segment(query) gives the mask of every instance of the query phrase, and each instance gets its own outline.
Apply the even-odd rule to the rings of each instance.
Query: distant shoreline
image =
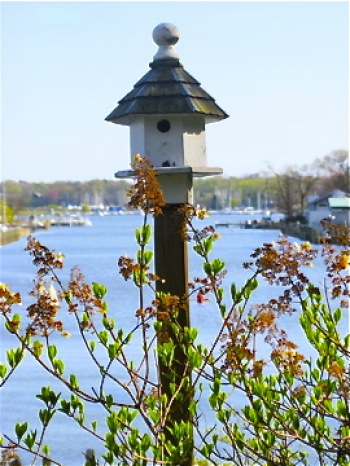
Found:
[[[22,236],[26,236],[30,234],[31,233],[31,229],[29,228],[17,227],[13,228],[10,228],[6,230],[1,230],[0,235],[0,246],[4,246],[20,240]]]

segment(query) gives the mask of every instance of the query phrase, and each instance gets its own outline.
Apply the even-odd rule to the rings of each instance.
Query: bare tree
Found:
[[[349,155],[347,150],[336,150],[325,156],[325,157],[315,160],[312,167],[319,172],[321,176],[320,190],[319,195],[334,189],[339,189],[347,193],[350,193],[350,172]]]

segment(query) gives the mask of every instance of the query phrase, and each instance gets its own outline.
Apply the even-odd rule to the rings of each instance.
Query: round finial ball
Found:
[[[153,39],[155,43],[159,46],[167,46],[174,45],[178,42],[179,38],[179,31],[177,27],[170,23],[160,23],[153,31]]]

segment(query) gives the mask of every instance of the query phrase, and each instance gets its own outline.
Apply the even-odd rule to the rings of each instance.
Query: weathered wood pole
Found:
[[[188,251],[181,232],[183,228],[184,220],[183,216],[179,210],[180,204],[168,204],[163,208],[163,213],[155,218],[154,238],[156,274],[164,280],[158,282],[157,291],[165,292],[180,298],[180,305],[176,319],[179,329],[183,334],[185,327],[190,327],[190,321],[188,297]],[[176,423],[184,422],[192,424],[192,417],[190,413],[189,406],[192,399],[191,373],[187,366],[187,357],[176,337],[167,326],[167,321],[163,321],[165,328],[159,337],[161,345],[163,339],[172,340],[175,346],[174,357],[171,369],[162,363],[159,357],[159,367],[161,386],[161,392],[167,396],[168,401],[172,399],[174,393],[169,384],[174,383],[175,387],[180,387],[183,380],[187,378],[186,386],[180,388],[178,397],[173,401],[165,427],[165,438],[170,441],[175,441],[169,431]],[[193,446],[180,460],[179,465],[184,466],[190,466],[193,461]],[[193,445],[193,429],[192,426],[185,441]],[[169,315],[170,321],[173,316]]]

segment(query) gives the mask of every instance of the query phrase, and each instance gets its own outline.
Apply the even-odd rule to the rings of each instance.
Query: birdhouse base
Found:
[[[219,175],[223,173],[223,169],[218,167],[187,167],[153,167],[158,175],[165,175],[172,176],[176,175],[185,174],[191,175],[196,178],[197,177],[214,176]],[[119,171],[115,173],[115,178],[134,178],[136,173],[134,170],[125,170],[123,171]]]
[[[192,190],[193,178],[218,175],[222,174],[223,170],[217,167],[154,167],[167,204],[189,203],[193,203],[193,197]],[[125,171],[119,171],[115,173],[115,178],[134,178],[137,173],[133,170],[127,170]]]

